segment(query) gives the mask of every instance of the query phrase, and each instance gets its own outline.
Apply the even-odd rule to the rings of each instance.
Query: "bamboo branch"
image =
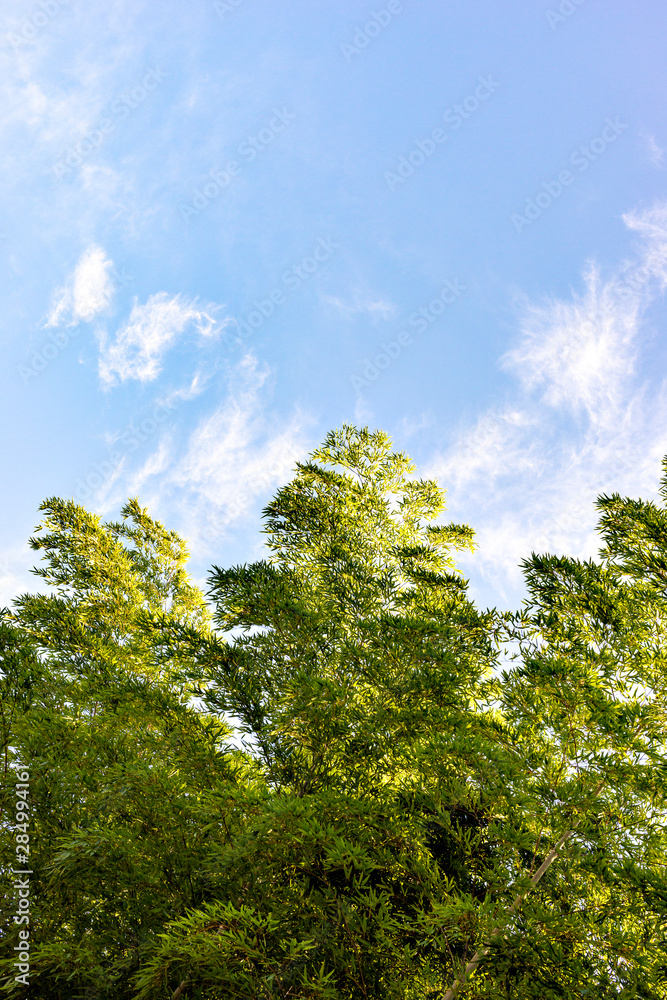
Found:
[[[563,846],[576,830],[583,817],[580,818],[571,829],[562,835],[533,876],[527,888],[517,896],[508,911],[508,916],[514,914],[519,908],[529,891],[536,886],[558,855]],[[460,975],[444,995],[443,1000],[453,1000],[458,992],[470,977],[489,952],[493,943],[503,931],[498,924],[492,932],[487,943],[480,947]],[[599,783],[593,795],[594,800],[604,785],[604,780]]]

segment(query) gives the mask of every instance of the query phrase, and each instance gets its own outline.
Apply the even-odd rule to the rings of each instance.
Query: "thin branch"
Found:
[[[571,829],[562,835],[533,876],[528,887],[516,897],[509,909],[508,916],[515,914],[530,890],[536,886],[558,855],[563,846],[576,830],[583,817],[580,818]],[[479,948],[460,976],[455,981],[445,994],[442,1000],[453,1000],[460,989],[464,985],[491,950],[491,946],[502,933],[502,929],[498,924],[492,932],[487,943]],[[605,780],[601,780],[593,795],[593,799],[597,798]]]

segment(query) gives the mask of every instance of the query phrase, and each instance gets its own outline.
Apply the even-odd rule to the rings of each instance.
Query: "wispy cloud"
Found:
[[[617,283],[622,290],[630,286],[636,294],[651,297],[655,284],[661,289],[667,288],[667,201],[645,212],[629,212],[622,217],[628,228],[639,234],[642,240],[641,254],[637,261],[626,261],[617,279]]]
[[[196,398],[205,391],[212,376],[212,372],[205,372],[201,370],[195,373],[188,386],[177,389],[170,393],[166,400],[166,405],[172,406],[177,402],[186,402]]]
[[[646,132],[641,132],[640,135],[644,142],[649,160],[656,168],[664,168],[664,149],[658,144],[654,135]]]
[[[402,417],[399,423],[401,439],[409,438],[422,431],[434,425],[434,418],[432,414],[423,411],[419,416],[406,416]]]
[[[0,552],[0,608],[10,607],[13,600],[21,593],[42,591],[46,590],[46,586],[40,578],[34,576],[31,571],[35,563],[34,552],[27,546],[27,539],[25,544],[15,546]]]
[[[86,250],[79,260],[70,279],[56,294],[46,323],[47,327],[55,327],[63,325],[75,326],[82,322],[90,322],[107,309],[111,303],[114,287],[111,275],[113,264],[101,247],[93,245]]]
[[[180,524],[180,529],[195,550],[226,534],[230,526],[252,513],[258,501],[270,497],[276,488],[289,480],[296,461],[306,455],[313,442],[307,439],[308,418],[298,410],[282,422],[270,409],[270,370],[249,353],[228,374],[228,395],[212,412],[202,418],[183,446],[175,440],[171,429],[166,426],[154,448],[139,467],[130,470],[126,465],[97,499],[105,509],[115,508],[126,496],[137,495],[152,508],[169,509],[169,521]]]
[[[619,298],[615,282],[602,283],[596,269],[591,268],[585,276],[585,291],[566,302],[554,300],[538,305],[527,305],[521,325],[521,343],[504,355],[501,365],[515,373],[526,392],[537,391],[548,406],[577,413],[585,412],[593,423],[605,422],[618,407],[634,365],[635,342],[641,298],[635,295],[624,300]]]
[[[582,291],[566,300],[554,299],[538,304],[522,304],[518,343],[500,359],[500,365],[516,379],[505,404],[481,414],[474,426],[461,429],[449,449],[435,457],[429,470],[448,488],[452,515],[470,522],[477,532],[479,552],[463,561],[502,597],[514,599],[522,584],[518,563],[533,551],[564,551],[584,557],[594,555],[600,542],[595,533],[594,500],[599,493],[617,490],[632,495],[654,495],[663,453],[667,452],[667,382],[653,387],[639,375],[644,312],[667,282],[667,206],[661,204],[648,211],[626,215],[625,224],[642,238],[637,258],[623,261],[615,273],[603,280],[595,266],[586,269]]]
[[[335,296],[325,296],[323,300],[343,315],[348,320],[357,315],[364,315],[385,320],[392,318],[396,312],[396,305],[389,300],[381,296],[375,296],[355,292],[349,302]]]
[[[203,419],[191,435],[186,452],[171,471],[170,480],[181,498],[182,510],[192,522],[188,534],[192,539],[221,535],[230,524],[248,515],[260,497],[268,497],[277,487],[290,479],[294,464],[306,451],[305,428],[308,422],[304,415],[297,411],[281,426],[267,411],[268,367],[261,367],[253,355],[247,355],[235,369],[231,395],[209,416]]]
[[[201,337],[210,337],[218,333],[228,321],[220,321],[216,315],[219,311],[220,306],[210,305],[205,309],[200,308],[195,300],[188,302],[179,295],[170,296],[164,291],[151,296],[145,304],[135,303],[127,323],[118,330],[113,341],[109,343],[103,335],[99,363],[99,375],[104,384],[113,385],[119,377],[122,382],[128,379],[143,381],[153,381],[161,371],[163,357],[176,341],[188,328],[193,328]]]

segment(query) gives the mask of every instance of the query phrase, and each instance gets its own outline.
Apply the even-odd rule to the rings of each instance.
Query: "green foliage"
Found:
[[[454,561],[456,551],[473,545],[470,528],[440,523],[445,495],[435,482],[414,478],[412,465],[384,433],[345,427],[328,438],[264,510],[267,558],[251,565],[211,571],[211,610],[185,573],[185,544],[130,500],[119,523],[105,524],[79,506],[52,498],[43,505],[44,523],[31,543],[46,556],[39,575],[53,592],[22,596],[0,622],[5,817],[11,817],[11,768],[19,762],[30,769],[32,898],[31,997],[119,1000],[257,998],[477,998],[667,998],[666,663],[667,510],[616,496],[599,498],[602,549],[599,562],[533,555],[524,565],[530,601],[513,617],[474,608]],[[5,899],[0,950],[5,994],[18,1000],[29,993],[12,980],[12,899]],[[6,818],[2,826],[2,868],[11,868],[13,843]],[[507,640],[514,663],[501,669],[499,650]],[[243,750],[231,744],[230,716],[244,739]]]
[[[491,618],[477,613],[465,596],[465,583],[453,569],[450,548],[472,543],[469,529],[428,525],[444,508],[444,495],[434,482],[408,480],[412,465],[403,454],[391,454],[387,435],[347,429],[330,435],[313,457],[321,462],[297,466],[297,476],[265,510],[267,543],[272,559],[246,567],[212,571],[210,594],[215,604],[215,623],[223,632],[241,631],[228,646],[211,649],[208,697],[210,707],[227,710],[240,719],[262,748],[272,780],[280,787],[285,783],[302,794],[331,783],[354,787],[359,766],[366,781],[369,766],[375,767],[377,782],[389,779],[388,769],[401,767],[419,732],[428,733],[439,720],[456,720],[471,707],[474,690],[494,660],[488,634]]]
[[[577,981],[595,984],[595,995],[657,997],[667,996],[666,974],[667,889],[665,819],[667,815],[667,639],[665,558],[667,554],[667,511],[649,502],[628,500],[616,495],[598,499],[602,545],[599,562],[534,555],[523,564],[530,598],[524,612],[515,619],[520,655],[518,664],[502,676],[503,712],[533,757],[531,783],[542,784],[543,823],[551,841],[568,826],[573,832],[561,863],[558,882],[548,880],[537,897],[528,898],[521,909],[527,932],[521,934],[518,970],[513,973],[519,996],[547,995],[544,959],[531,963],[525,954],[535,922],[543,935],[545,901],[550,923],[559,937],[566,929],[574,976],[566,996],[579,996]],[[667,500],[667,465],[660,492]],[[500,974],[505,954],[494,965]]]
[[[137,674],[149,678],[158,678],[172,666],[146,622],[160,618],[206,630],[210,619],[202,594],[189,582],[185,569],[188,548],[175,532],[167,531],[132,499],[124,506],[122,522],[103,524],[99,518],[72,502],[53,498],[40,505],[45,518],[30,541],[32,549],[43,552],[46,565],[33,571],[55,591],[49,594],[25,595],[16,601],[16,613],[23,629],[52,658],[56,657],[72,673],[89,677],[93,666],[97,675],[109,679]]]
[[[131,978],[167,921],[209,898],[211,889],[202,870],[212,823],[226,822],[230,837],[234,824],[226,820],[225,798],[261,779],[252,763],[225,745],[231,730],[225,722],[191,707],[188,689],[176,680],[178,670],[160,642],[156,621],[195,625],[206,632],[209,619],[203,597],[188,581],[183,568],[187,555],[184,544],[131,501],[123,510],[124,523],[106,525],[73,503],[51,500],[42,505],[46,535],[31,544],[45,551],[46,567],[36,571],[57,593],[21,596],[2,624],[3,746],[6,780],[11,778],[8,765],[16,759],[30,771],[30,843],[32,940],[30,997],[116,997],[133,996]],[[2,868],[6,874],[13,866],[14,843],[7,825],[13,813],[12,787],[9,780],[3,784]],[[17,927],[2,940],[4,984],[9,995],[25,995],[10,977]],[[9,925],[16,901],[4,897],[3,926]]]

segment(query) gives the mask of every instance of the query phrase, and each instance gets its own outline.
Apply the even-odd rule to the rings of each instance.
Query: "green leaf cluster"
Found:
[[[13,981],[12,888],[4,895],[0,979],[7,997],[220,1000],[224,998],[443,998],[667,998],[667,646],[666,641],[667,509],[614,495],[598,500],[602,546],[598,561],[534,554],[523,564],[530,599],[516,615],[476,609],[455,562],[456,552],[474,546],[471,529],[442,522],[445,495],[436,482],[417,478],[410,460],[382,433],[346,426],[332,433],[263,511],[267,558],[252,564],[211,570],[207,599],[187,578],[185,543],[130,500],[119,522],[106,523],[72,502],[48,499],[32,545],[45,556],[38,574],[50,592],[20,596],[0,624],[3,760],[1,864],[11,886],[13,772],[20,764],[31,772],[31,980],[29,990]],[[661,495],[667,503],[667,465]]]

